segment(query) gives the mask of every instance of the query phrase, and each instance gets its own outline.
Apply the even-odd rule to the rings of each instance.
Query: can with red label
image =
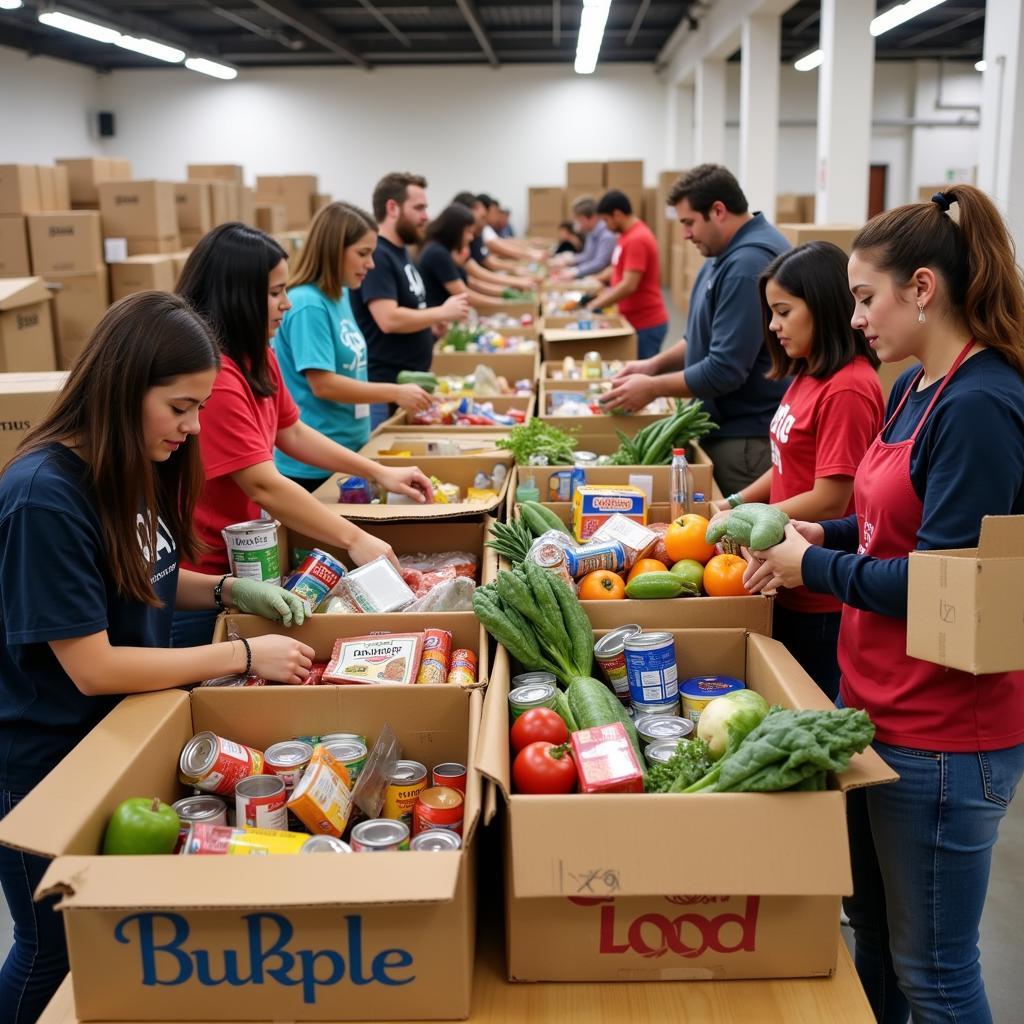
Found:
[[[452,655],[451,666],[447,679],[447,683],[452,685],[471,686],[477,682],[477,657],[473,652],[467,649],[458,649]]]
[[[313,752],[313,744],[300,740],[286,740],[274,744],[266,749],[264,756],[265,761],[264,768],[265,774],[279,777],[283,780],[286,790],[290,791],[297,785],[310,762]]]
[[[464,795],[466,791],[467,771],[466,766],[456,762],[448,762],[435,766],[432,771],[432,786],[437,787],[449,787],[457,790]]]
[[[310,835],[286,831],[214,825],[197,822],[190,826],[188,837],[180,851],[181,855],[227,855],[244,856],[278,854],[299,854],[310,839]]]
[[[419,670],[415,680],[415,684],[446,684],[450,665],[453,638],[451,631],[431,628],[424,631],[424,642]]]
[[[417,835],[422,832],[432,829],[444,828],[461,835],[463,824],[463,809],[464,799],[462,793],[448,786],[435,786],[420,793],[413,814],[413,834]]]
[[[347,571],[339,561],[320,549],[312,549],[298,568],[284,583],[284,588],[291,591],[302,600],[311,615],[324,602]]]
[[[240,781],[235,788],[236,827],[250,827],[277,830],[288,830],[288,819],[286,807],[287,791],[283,778],[275,775],[258,775]]]
[[[262,774],[264,767],[264,755],[261,751],[218,736],[212,732],[207,731],[196,734],[184,747],[181,755],[179,777],[182,782],[207,792],[231,796],[238,782],[251,776]]]
[[[223,799],[211,794],[200,794],[182,798],[172,805],[179,818],[180,823],[179,840],[174,852],[178,853],[183,847],[188,837],[191,825],[198,822],[221,826],[227,826],[227,807]]]

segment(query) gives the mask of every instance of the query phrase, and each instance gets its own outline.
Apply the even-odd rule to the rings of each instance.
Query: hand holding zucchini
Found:
[[[764,550],[783,541],[786,526],[790,521],[788,515],[777,507],[761,503],[749,503],[738,506],[729,516],[711,524],[706,533],[706,541],[714,545],[726,537],[752,550]]]

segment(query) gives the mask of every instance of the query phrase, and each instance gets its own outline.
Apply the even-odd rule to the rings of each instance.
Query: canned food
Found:
[[[634,725],[641,742],[650,743],[666,740],[678,741],[689,739],[693,731],[694,725],[689,719],[669,715],[655,714],[647,714],[634,718]]]
[[[172,805],[179,818],[180,824],[179,838],[175,853],[181,851],[188,837],[190,825],[197,822],[216,825],[227,825],[227,805],[220,797],[210,794],[199,794],[180,799]]]
[[[552,541],[545,541],[532,550],[529,558],[546,571],[551,572],[558,576],[568,585],[572,585],[573,578],[569,571],[566,560],[566,549],[559,543]]]
[[[238,782],[245,778],[263,773],[264,757],[263,752],[221,737],[210,731],[205,731],[197,734],[187,742],[181,753],[179,778],[183,782],[205,792],[232,795]]]
[[[624,644],[625,658],[631,698],[634,703],[650,704],[671,703],[678,701],[678,682],[674,639],[669,632],[641,632],[627,639]]]
[[[351,846],[341,839],[330,835],[317,835],[307,839],[299,851],[302,854],[341,853],[353,853]]]
[[[447,684],[452,685],[469,686],[477,683],[477,658],[475,653],[467,649],[458,649],[452,654],[450,670],[447,677]]]
[[[440,828],[448,829],[461,835],[463,823],[463,811],[464,799],[462,793],[455,789],[445,786],[435,786],[420,793],[415,807],[412,830],[414,835],[432,829]]]
[[[411,826],[416,799],[422,791],[427,788],[427,771],[424,765],[412,760],[398,760],[387,787],[382,818],[400,820]]]
[[[190,826],[189,835],[181,850],[181,855],[249,855],[298,854],[310,837],[306,834],[286,831],[243,827],[232,827],[195,822]]]
[[[368,757],[368,751],[366,743],[357,738],[350,739],[331,739],[322,743],[322,748],[329,752],[336,760],[343,764],[348,772],[351,786],[353,786],[364,768]]]
[[[284,589],[291,591],[305,603],[309,614],[313,614],[324,601],[346,573],[344,566],[339,561],[320,549],[312,549],[300,566],[288,579],[284,584]]]
[[[558,470],[552,472],[549,477],[548,488],[548,501],[553,502],[569,502],[571,498],[572,470]]]
[[[403,821],[386,819],[371,819],[360,823],[353,828],[350,839],[352,852],[381,852],[409,850],[410,827]]]
[[[511,690],[508,697],[511,716],[513,721],[528,710],[539,707],[555,708],[557,693],[557,683],[544,680],[520,685]],[[538,672],[524,674],[549,677],[555,679],[550,674]],[[524,677],[518,675],[517,680]]]
[[[265,751],[264,773],[282,778],[287,790],[293,790],[300,780],[313,754],[313,744],[300,740],[286,740],[274,744]]]
[[[284,779],[275,775],[257,775],[241,780],[235,788],[236,826],[240,827],[244,826],[277,830],[287,830],[288,819],[286,807],[287,793]]]
[[[622,544],[617,541],[604,541],[606,542],[593,543],[574,548],[570,547],[565,550],[565,556],[567,569],[574,579],[578,579],[594,571],[601,570],[622,571],[626,564],[626,552]]]
[[[436,787],[449,787],[457,790],[464,795],[466,791],[467,773],[466,765],[454,762],[440,764],[433,768],[431,775],[432,785]]]
[[[746,688],[744,683],[734,678],[722,675],[709,675],[690,678],[684,681],[680,687],[684,715],[696,726],[701,713],[708,703],[717,697]]]
[[[434,828],[422,832],[412,838],[410,845],[410,851],[427,852],[439,852],[458,851],[462,846],[462,840],[460,835],[447,829]]]
[[[435,629],[426,629],[424,633],[424,641],[420,666],[415,680],[415,684],[443,684],[447,682],[452,656],[452,634],[449,630]]]
[[[221,531],[228,553],[229,563],[234,577],[252,579],[277,585],[281,583],[278,544],[278,528],[280,524],[275,520],[259,519],[227,526]]]
[[[599,639],[594,647],[594,655],[605,677],[622,703],[626,705],[630,704],[630,694],[624,649],[625,640],[642,632],[641,626],[635,624],[628,624],[612,630]]]
[[[662,717],[667,718],[680,716],[680,702],[677,700],[670,703],[658,704],[646,704],[634,701],[631,704],[631,710],[634,720],[644,717]]]
[[[342,741],[357,741],[368,747],[367,737],[363,735],[345,732],[339,732],[323,735],[317,738],[315,745],[322,745]]]
[[[341,836],[345,831],[352,805],[351,781],[345,766],[338,761],[322,746],[315,749],[309,766],[296,786],[286,806],[312,834],[325,834]]]
[[[671,738],[663,739],[647,744],[644,750],[644,755],[648,765],[653,766],[657,764],[667,764],[677,751],[680,740]]]

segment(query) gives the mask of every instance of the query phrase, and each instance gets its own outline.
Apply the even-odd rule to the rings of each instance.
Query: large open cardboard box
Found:
[[[622,318],[615,318],[620,322],[606,329],[583,331],[570,329],[545,320],[542,326],[543,360],[561,360],[568,355],[580,362],[589,351],[598,351],[605,360],[619,359],[625,361],[637,358],[637,339],[634,329]]]
[[[976,674],[1024,670],[1024,592],[1020,586],[1024,567],[1024,516],[985,516],[982,521],[978,548],[912,551],[909,556],[907,651],[908,656]]]
[[[829,975],[835,970],[839,931],[839,898],[852,890],[845,812],[846,790],[893,781],[897,778],[871,749],[856,757],[825,792],[751,794],[522,796],[511,793],[507,694],[511,669],[505,649],[498,647],[485,705],[477,765],[504,796],[507,966],[510,979],[521,981],[715,980]],[[779,642],[738,629],[673,630],[680,678],[718,672],[741,679],[770,702],[789,707],[829,709],[828,701]]]
[[[496,430],[508,431],[512,427],[495,424],[472,426],[462,426],[451,424],[418,424],[412,421],[408,410],[400,409],[377,429],[383,434],[398,428],[412,428],[433,433],[456,434],[471,432],[492,432]],[[536,414],[536,395],[526,395],[500,396],[480,400],[481,404],[490,404],[494,412],[500,414],[507,414],[512,410],[520,410],[525,412],[525,422]]]
[[[317,1021],[463,1018],[469,1013],[475,949],[475,832],[482,784],[473,766],[479,730],[480,692],[451,687],[382,686],[175,690],[126,698],[0,825],[0,842],[54,859],[36,895],[61,894],[78,1016],[84,1021]],[[463,851],[446,855],[394,852],[377,856],[97,857],[107,820],[121,800],[144,793],[171,802],[187,792],[178,779],[178,756],[188,738],[204,729],[263,750],[277,740],[305,734],[355,730],[374,741],[385,723],[392,725],[405,755],[431,766],[450,760],[468,764]]]
[[[314,497],[349,519],[375,521],[447,520],[455,518],[499,514],[506,501],[509,483],[514,469],[513,456],[508,452],[499,450],[489,454],[468,457],[420,456],[387,459],[388,466],[418,466],[427,476],[458,485],[463,499],[457,502],[422,504],[367,504],[339,503],[339,484],[348,474],[336,474],[314,492]],[[497,464],[505,467],[506,475],[494,498],[487,501],[469,501],[466,497],[479,471],[491,475]]]
[[[468,375],[474,373],[478,365],[488,366],[496,375],[504,377],[511,385],[520,380],[537,381],[540,364],[540,348],[539,343],[532,352],[511,351],[507,352],[443,352],[439,344],[435,347],[430,370],[438,376],[451,375]]]
[[[497,448],[496,442],[509,436],[506,427],[490,431],[453,434],[445,438],[434,432],[424,432],[419,428],[410,426],[406,428],[396,428],[374,434],[366,445],[360,450],[360,454],[386,465],[396,464],[395,459],[430,457],[471,457],[502,450]]]
[[[551,413],[555,393],[586,395],[592,381],[554,381],[541,378],[539,388],[537,415],[551,425],[563,430],[579,426],[581,439],[590,434],[613,434],[619,430],[631,437],[644,427],[668,417],[674,407],[674,402],[670,402],[670,410],[659,413],[642,413],[615,415],[604,413],[587,416],[558,416]]]
[[[540,373],[540,380],[558,384],[559,385],[569,382],[569,380],[561,376],[563,369],[563,362],[560,360],[546,360],[541,364]],[[609,380],[612,376],[602,376],[601,380]],[[577,362],[577,369],[580,370],[580,364]]]

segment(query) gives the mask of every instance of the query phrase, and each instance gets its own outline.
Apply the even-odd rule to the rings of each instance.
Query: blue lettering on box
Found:
[[[356,987],[375,983],[391,987],[405,985],[415,980],[415,974],[401,975],[414,965],[411,952],[400,948],[382,949],[371,957],[364,948],[361,915],[344,916],[343,949],[293,949],[294,927],[288,918],[278,913],[253,913],[242,917],[246,927],[246,941],[242,947],[212,950],[187,946],[191,931],[188,919],[179,914],[140,912],[119,920],[113,931],[116,942],[138,948],[141,979],[143,986],[176,986],[192,981],[206,987],[260,985],[301,986],[304,1003],[316,1004],[318,988],[336,985],[347,978]]]

